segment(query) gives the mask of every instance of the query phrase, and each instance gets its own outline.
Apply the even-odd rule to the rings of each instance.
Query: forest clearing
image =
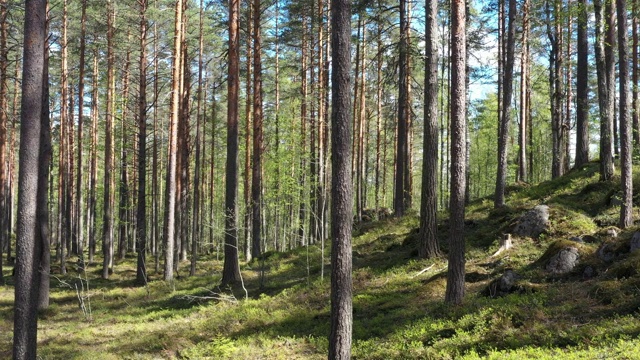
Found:
[[[510,188],[506,209],[493,211],[490,199],[479,199],[468,205],[466,285],[467,295],[461,307],[443,303],[446,275],[446,259],[418,259],[416,249],[417,219],[414,215],[358,224],[354,231],[354,359],[428,358],[433,359],[558,359],[638,359],[640,324],[638,319],[640,276],[637,270],[640,252],[628,253],[628,243],[637,226],[621,232],[616,239],[602,234],[616,222],[618,207],[606,204],[620,185],[597,181],[597,162],[540,186]],[[329,327],[329,278],[320,278],[320,250],[317,244],[282,253],[269,252],[241,268],[249,299],[241,287],[219,288],[222,266],[213,253],[202,258],[196,276],[179,276],[171,283],[163,281],[160,274],[151,273],[148,286],[134,286],[135,264],[133,256],[119,263],[109,281],[101,279],[99,262],[88,266],[86,274],[72,269],[75,259],[69,259],[69,274],[51,277],[51,306],[39,315],[39,356],[44,359],[261,359],[326,359]],[[494,257],[502,233],[513,227],[513,220],[542,201],[550,207],[550,229],[538,239],[514,237],[514,247]],[[539,260],[553,244],[569,242],[572,236],[594,235],[598,242],[578,244],[581,254],[577,267],[567,274],[552,275]],[[0,357],[10,357],[13,295],[10,278],[0,294],[1,331]],[[518,291],[494,299],[484,293],[492,281],[502,275],[509,268],[519,275]],[[610,243],[621,249],[614,260],[604,262],[595,255],[603,243]],[[447,220],[443,219],[439,225],[441,246],[446,249]],[[584,270],[588,265],[596,269],[592,278],[584,278]],[[264,284],[260,288],[260,274],[264,270]]]
[[[635,232],[638,215],[637,171],[640,125],[639,0],[483,0],[473,1],[227,0],[25,0],[0,0],[0,272],[1,354],[18,360],[44,358],[321,358],[557,358],[636,358],[640,232]]]

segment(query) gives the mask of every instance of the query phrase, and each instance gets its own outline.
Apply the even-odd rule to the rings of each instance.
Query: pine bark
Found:
[[[180,86],[182,47],[182,0],[176,0],[174,26],[175,32],[173,52],[174,56],[172,67],[172,91],[170,120],[169,143],[169,155],[167,169],[167,173],[165,205],[163,236],[165,244],[165,253],[164,276],[164,281],[172,281],[174,277],[174,253],[176,238],[175,234],[176,226],[177,175],[177,156],[179,116],[180,102]]]
[[[0,111],[0,284],[4,284],[4,280],[2,272],[2,252],[6,244],[10,246],[10,238],[8,228],[10,220],[9,215],[8,191],[9,185],[7,156],[9,148],[7,145],[8,121],[8,111]],[[8,90],[7,83],[8,58],[7,41],[8,32],[7,15],[7,0],[2,0],[0,3],[0,109],[7,109],[7,94]]]
[[[588,52],[589,54],[588,43],[587,25],[588,19],[587,4],[586,0],[580,0],[578,9],[577,32],[577,67],[576,90],[576,153],[574,166],[577,168],[585,164],[589,161],[589,90]]]
[[[351,67],[350,52],[350,21],[351,9],[350,2],[345,0],[332,0],[331,5],[332,39],[331,39],[333,59],[331,76],[332,84],[332,176],[331,229],[332,235],[331,270],[331,321],[329,343],[329,359],[349,359],[351,354],[352,320],[352,279],[351,236],[353,216],[353,186],[351,176],[351,128],[350,111],[351,106],[350,85],[350,71]]]
[[[139,0],[138,3],[140,7],[140,46],[139,69],[138,119],[138,195],[136,221],[136,248],[137,252],[136,283],[142,285],[147,284],[147,274],[146,259],[147,245],[146,241],[147,237],[146,204],[146,175],[147,161],[146,163],[147,149],[146,141],[147,133],[147,103],[146,99],[147,93],[147,80],[146,76],[147,66],[147,28],[148,26],[146,16],[147,4],[147,0]]]
[[[229,285],[240,281],[240,273],[238,255],[237,216],[238,180],[238,99],[239,77],[239,29],[239,0],[229,0],[229,35],[228,68],[227,122],[227,150],[225,196],[225,243],[224,252],[225,256],[223,268],[222,285]]]
[[[263,142],[263,114],[262,83],[261,40],[261,4],[260,0],[253,0],[254,13],[253,18],[254,23],[253,32],[253,61],[254,65],[253,80],[253,145],[251,199],[252,221],[252,256],[257,257],[261,256],[261,244],[262,238],[261,234],[262,200],[262,164]]]
[[[88,213],[87,217],[89,228],[88,234],[89,238],[89,263],[93,263],[96,247],[96,238],[97,218],[96,213],[97,201],[96,197],[97,177],[97,145],[98,139],[97,135],[98,123],[98,67],[97,50],[95,50],[93,56],[92,96],[91,111],[91,119],[92,123],[91,134],[91,154],[90,169],[89,190]]]
[[[15,305],[13,343],[13,358],[18,360],[25,359],[36,359],[37,347],[37,310],[39,297],[40,275],[40,261],[42,254],[42,244],[37,241],[36,229],[37,225],[37,201],[41,128],[41,120],[43,101],[43,86],[46,16],[46,0],[29,0],[25,2],[23,65],[21,116],[20,151],[19,160],[18,209],[15,288]]]
[[[102,278],[107,279],[112,271],[113,257],[114,225],[114,217],[115,181],[113,174],[115,168],[114,145],[114,137],[115,101],[114,97],[115,87],[115,55],[114,44],[115,20],[115,13],[112,1],[108,0],[107,7],[107,44],[107,87],[106,108],[105,153],[104,198],[103,229],[103,242],[102,246],[103,262]]]
[[[437,21],[438,5],[437,0],[431,0],[426,3],[425,9],[426,23],[425,35],[426,41],[425,82],[424,104],[425,108],[424,115],[423,154],[422,187],[420,217],[420,241],[418,249],[419,256],[423,258],[435,257],[440,255],[437,234],[437,187],[438,165],[438,50],[438,28]]]
[[[409,61],[409,42],[408,37],[409,27],[409,23],[407,19],[407,0],[400,0],[400,33],[399,56],[399,85],[398,108],[398,118],[396,152],[395,178],[394,205],[394,215],[398,217],[403,216],[408,209],[408,204],[410,201],[410,189],[407,187],[408,183],[407,179],[409,163],[409,122],[410,110],[408,106],[409,87],[407,74]]]
[[[494,200],[494,204],[496,208],[505,205],[505,193],[507,173],[508,167],[507,163],[509,139],[509,130],[511,119],[511,104],[513,89],[514,63],[515,61],[515,36],[516,26],[515,22],[516,10],[516,0],[509,0],[508,20],[507,25],[506,58],[504,66],[504,75],[502,112],[498,134],[498,163],[496,181],[496,188]]]
[[[51,263],[50,251],[49,208],[48,198],[50,167],[52,158],[52,148],[50,122],[49,96],[49,73],[48,69],[49,63],[49,46],[48,42],[45,46],[43,78],[43,83],[42,87],[43,93],[41,115],[40,121],[41,125],[39,162],[38,188],[37,199],[38,203],[37,207],[37,218],[36,241],[40,243],[42,247],[42,251],[40,261],[40,283],[38,305],[38,310],[43,310],[49,308],[50,290],[50,261]],[[47,28],[49,23],[49,19],[47,19]]]
[[[451,61],[452,67],[451,90],[451,161],[450,170],[451,174],[450,197],[450,224],[449,247],[450,247],[445,302],[452,304],[461,304],[464,296],[465,258],[464,228],[465,194],[465,168],[466,160],[465,156],[466,136],[466,88],[465,84],[466,72],[466,63],[465,2],[461,0],[453,0],[451,12]]]
[[[632,131],[633,141],[636,146],[640,146],[640,129],[639,112],[640,110],[638,102],[638,70],[638,48],[639,44],[638,39],[638,0],[633,0],[632,19],[632,106]]]
[[[244,185],[243,190],[245,210],[244,213],[244,251],[245,259],[248,263],[251,259],[251,227],[252,223],[251,202],[251,177],[252,173],[251,166],[251,143],[252,114],[251,110],[252,100],[252,75],[253,69],[252,65],[253,57],[252,47],[253,21],[252,22],[254,2],[251,0],[248,5],[247,43],[246,44],[247,54],[246,58],[245,91],[246,95],[245,104],[245,152]]]
[[[627,4],[626,0],[616,0],[618,31],[619,73],[619,112],[621,149],[621,169],[622,199],[619,228],[626,228],[633,225],[633,189],[632,166],[632,134],[630,107],[630,87],[629,64],[628,33],[628,25]]]
[[[525,182],[529,181],[527,169],[527,138],[528,124],[530,120],[529,113],[530,106],[527,95],[530,84],[529,63],[529,41],[530,23],[529,10],[530,4],[529,0],[525,0],[522,7],[523,19],[522,18],[523,26],[522,36],[521,63],[520,110],[519,139],[518,164],[518,177],[520,181]]]
[[[192,218],[191,241],[191,257],[190,276],[195,276],[198,254],[198,245],[200,238],[201,228],[199,222],[201,190],[201,181],[200,177],[201,171],[201,115],[203,92],[203,49],[204,45],[203,34],[203,13],[204,5],[203,0],[201,0],[199,10],[199,37],[198,60],[198,81],[197,98],[196,131],[195,145],[196,149],[194,175],[193,202]]]
[[[596,31],[595,29],[596,43],[595,52],[598,83],[598,93],[600,120],[600,180],[605,181],[610,180],[614,173],[612,137],[614,98],[611,90],[615,85],[613,82],[615,67],[612,48],[612,42],[613,38],[609,29],[611,25],[611,6],[603,4],[602,0],[594,0],[594,4],[596,21]]]
[[[78,254],[83,254],[83,250],[85,245],[84,226],[84,204],[82,187],[83,181],[83,152],[84,108],[85,83],[86,41],[86,14],[87,0],[83,0],[81,7],[81,27],[80,42],[78,92],[78,117],[77,142],[77,152],[76,193],[76,228],[75,232],[77,237],[78,250]]]

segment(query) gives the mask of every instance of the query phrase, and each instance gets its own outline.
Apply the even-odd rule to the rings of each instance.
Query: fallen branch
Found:
[[[231,295],[213,292],[214,291],[209,291],[209,295],[184,295],[179,297],[179,299],[186,300],[190,302],[199,301],[205,301],[212,300],[228,302],[233,304],[237,304],[238,302],[237,298],[232,294]]]
[[[434,264],[432,264],[432,265],[422,270],[413,276],[411,277],[414,278],[428,271],[436,265]]]

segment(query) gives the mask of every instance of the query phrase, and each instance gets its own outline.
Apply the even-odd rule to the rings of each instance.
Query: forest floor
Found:
[[[592,163],[561,178],[534,186],[521,185],[510,187],[507,207],[494,211],[492,199],[480,199],[469,204],[466,225],[466,296],[462,306],[444,305],[447,259],[418,259],[416,249],[417,216],[356,224],[353,241],[354,293],[353,358],[364,359],[424,358],[429,359],[530,359],[640,359],[640,252],[629,253],[629,239],[638,228],[623,230],[615,239],[605,232],[617,223],[619,211],[616,199],[620,191],[619,178],[604,183],[598,182],[598,164]],[[181,277],[170,284],[161,280],[161,275],[152,272],[148,286],[134,287],[135,257],[117,262],[111,280],[100,280],[101,260],[89,266],[84,274],[73,269],[74,259],[69,259],[69,274],[51,276],[51,307],[39,315],[38,356],[43,359],[325,359],[327,354],[330,312],[329,243],[325,248],[324,278],[321,274],[321,244],[282,253],[269,252],[261,259],[241,266],[246,288],[218,289],[222,264],[213,254],[199,259],[197,276],[187,277],[188,262],[181,264]],[[549,205],[551,228],[537,239],[514,237],[514,247],[495,256],[502,233],[508,233],[520,215],[539,204]],[[575,270],[565,275],[549,275],[542,263],[548,249],[581,235],[593,235],[597,242],[576,244],[581,260]],[[9,277],[7,286],[0,287],[0,358],[10,358],[12,335],[13,278]],[[487,286],[509,268],[518,273],[517,291],[503,297],[487,297]],[[615,257],[609,262],[602,261],[595,255],[603,242],[609,243]],[[438,229],[442,247],[446,252],[447,223],[444,213]],[[634,180],[636,194],[640,193],[640,177]],[[593,276],[584,276],[587,265],[593,268]],[[11,267],[4,267],[4,275],[11,274]],[[633,218],[640,219],[637,207]]]

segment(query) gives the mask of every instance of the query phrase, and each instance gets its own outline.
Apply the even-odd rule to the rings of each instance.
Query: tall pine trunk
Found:
[[[466,63],[465,2],[461,0],[453,0],[451,12],[451,61],[452,67],[451,90],[451,156],[450,213],[449,256],[445,302],[452,304],[460,304],[463,300],[465,289],[465,254],[464,231],[465,192],[465,174],[466,154],[465,149],[466,143],[465,139],[466,131],[466,89],[465,85],[466,71]]]
[[[182,53],[182,0],[176,0],[175,11],[174,26],[175,32],[173,52],[174,56],[172,66],[172,89],[169,134],[169,153],[166,178],[166,191],[163,235],[165,247],[164,281],[172,281],[174,277],[174,253],[176,238],[175,234],[176,224],[177,175],[178,129],[179,124],[180,94],[181,61]]]
[[[351,131],[350,110],[351,106],[350,85],[350,71],[351,67],[350,52],[350,19],[351,13],[349,0],[332,0],[331,5],[332,39],[331,39],[333,60],[331,73],[332,87],[332,172],[331,231],[332,235],[331,268],[331,320],[329,342],[329,359],[348,360],[351,354],[352,320],[352,257],[351,236],[353,216],[353,186],[351,176]]]
[[[113,258],[114,223],[113,214],[115,186],[115,181],[113,173],[115,171],[114,144],[114,137],[113,130],[115,115],[114,97],[115,87],[115,77],[114,73],[115,61],[114,39],[115,25],[115,13],[114,6],[111,0],[108,0],[107,9],[107,43],[107,86],[106,109],[105,153],[104,198],[103,229],[103,242],[102,246],[103,260],[103,266],[102,277],[107,280],[112,270]]]
[[[516,26],[515,22],[516,10],[516,0],[509,0],[509,7],[507,28],[506,55],[506,60],[504,65],[503,88],[503,94],[502,113],[500,119],[498,135],[498,163],[496,181],[496,188],[494,202],[494,207],[500,207],[505,205],[505,192],[508,166],[507,168],[507,162],[509,138],[509,130],[511,119],[511,104],[513,89],[514,63],[515,61],[515,36]]]
[[[425,106],[424,117],[423,156],[422,185],[420,220],[420,243],[418,249],[419,257],[426,258],[440,255],[437,234],[437,186],[438,164],[438,51],[437,47],[438,37],[437,15],[438,9],[437,0],[431,0],[426,3],[425,9],[426,23],[426,33],[425,86],[424,99]]]
[[[46,0],[32,0],[25,3],[23,68],[21,119],[18,210],[15,288],[15,307],[13,341],[13,359],[36,359],[37,345],[37,310],[39,295],[40,275],[40,258],[42,254],[42,245],[37,240],[36,232],[37,218],[37,202],[42,105],[43,99],[43,86],[46,16]]]
[[[136,246],[137,254],[136,283],[141,284],[146,284],[147,280],[146,253],[147,249],[146,202],[146,171],[147,165],[146,161],[147,111],[147,103],[146,99],[147,89],[146,68],[147,70],[147,21],[146,16],[147,4],[147,0],[139,0],[140,12],[140,46],[139,69],[138,120],[138,194],[136,222]]]
[[[238,252],[237,220],[238,176],[238,103],[239,73],[239,20],[238,16],[239,10],[239,0],[229,0],[229,31],[228,70],[227,121],[227,147],[225,203],[225,240],[224,253],[225,257],[223,266],[222,285],[228,285],[238,282],[241,276],[239,267]]]
[[[589,161],[589,101],[588,99],[589,89],[588,52],[589,54],[588,43],[587,25],[588,19],[587,4],[586,0],[579,0],[577,28],[577,67],[576,90],[576,144],[575,167],[577,168],[585,164]]]
[[[618,30],[619,72],[619,82],[620,98],[619,110],[621,150],[621,167],[622,201],[619,225],[622,229],[633,225],[633,189],[632,166],[632,133],[630,111],[630,89],[628,35],[628,24],[627,5],[626,0],[617,0],[616,3]]]

